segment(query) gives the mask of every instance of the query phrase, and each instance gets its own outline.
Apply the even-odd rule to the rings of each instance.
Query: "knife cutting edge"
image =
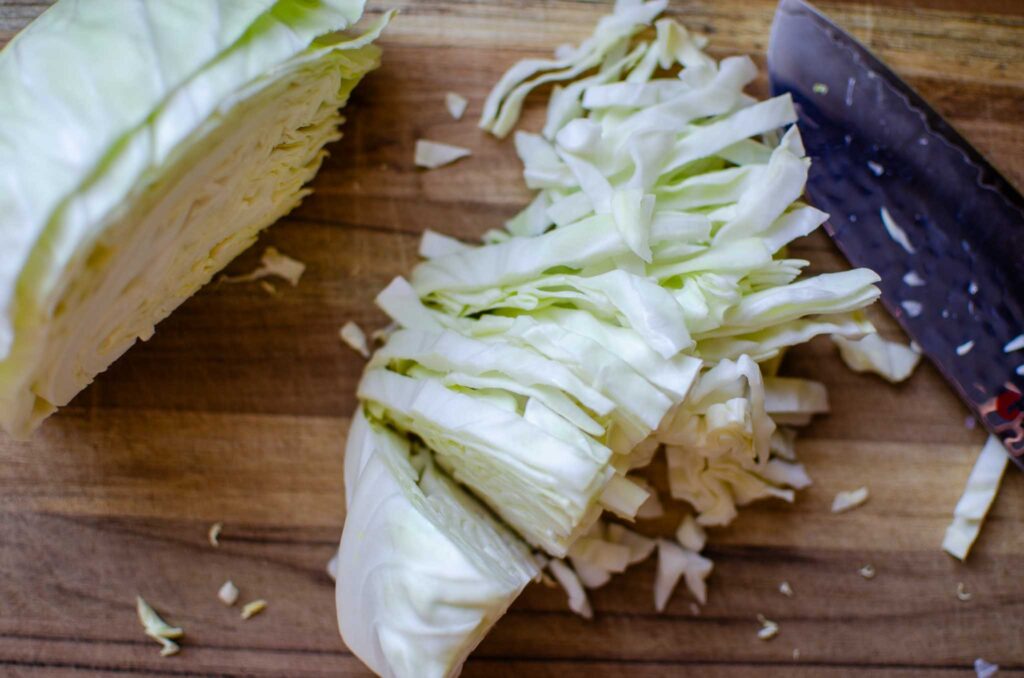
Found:
[[[938,368],[987,429],[999,437],[1016,463],[1024,469],[1024,236],[1024,197],[927,103],[866,48],[803,0],[781,0],[772,26],[768,64],[773,94],[791,93],[798,112],[802,136],[812,163],[806,190],[814,204],[831,215],[826,230],[853,265],[871,268],[880,275],[883,304]]]

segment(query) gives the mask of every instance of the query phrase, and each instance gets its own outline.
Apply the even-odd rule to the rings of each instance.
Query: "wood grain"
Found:
[[[204,676],[366,676],[336,635],[331,584],[323,568],[337,541],[343,518],[341,449],[362,361],[337,342],[337,327],[350,318],[371,329],[383,321],[371,298],[389,279],[414,264],[418,234],[427,227],[471,240],[511,216],[528,198],[512,146],[480,133],[473,124],[489,85],[515,60],[585,36],[607,5],[571,0],[540,2],[399,0],[402,13],[384,38],[385,64],[357,90],[343,138],[315,182],[316,193],[230,267],[248,271],[269,243],[309,264],[301,284],[271,298],[254,285],[211,285],[177,311],[148,343],[136,347],[26,444],[0,440],[0,674],[15,676],[145,675]],[[798,447],[816,483],[792,505],[769,501],[749,508],[731,527],[712,532],[710,553],[716,564],[708,605],[696,616],[681,591],[662,616],[652,613],[653,563],[643,564],[592,595],[597,619],[588,623],[568,613],[562,592],[532,585],[465,667],[468,676],[870,676],[965,675],[977,655],[1004,665],[1003,675],[1024,674],[1024,591],[1019,570],[1024,554],[1024,478],[1011,472],[969,564],[957,564],[937,549],[947,520],[984,435],[963,425],[967,413],[929,365],[899,388],[843,369],[828,341],[815,341],[788,356],[784,371],[826,382],[835,411],[807,429]],[[1024,6],[1013,0],[843,0],[821,4],[912,83],[1018,186],[1024,182]],[[671,12],[710,37],[715,56],[751,52],[762,65],[774,3],[764,0],[698,0],[672,3]],[[187,632],[181,655],[164,660],[138,627],[132,601],[138,592]],[[412,145],[420,136],[470,146],[475,155],[441,171],[422,172],[412,166]],[[0,43],[7,40],[48,5],[32,0],[0,0]],[[217,601],[215,591],[227,577],[239,584],[243,599],[267,598],[270,608],[248,622]],[[794,248],[819,272],[843,268],[843,260],[820,234]],[[858,511],[836,516],[828,508],[835,491],[868,484],[872,499]],[[470,98],[464,121],[450,120],[442,99],[449,89]],[[758,612],[780,622],[781,634],[771,643],[756,640]],[[543,114],[543,95],[530,98],[524,126],[535,126]],[[209,546],[205,531],[214,520],[225,524],[220,548]],[[652,532],[674,528],[674,512],[641,528]],[[879,572],[870,582],[856,573],[867,562]],[[966,603],[954,596],[959,581],[975,596]],[[793,584],[793,599],[776,591],[782,579]],[[896,335],[895,325],[878,313],[884,332]]]

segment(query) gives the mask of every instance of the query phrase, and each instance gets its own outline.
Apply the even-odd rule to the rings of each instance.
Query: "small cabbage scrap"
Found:
[[[629,564],[636,564],[645,560],[653,553],[657,544],[656,540],[642,535],[616,523],[611,523],[606,528],[607,538],[611,542],[627,546],[630,551]]]
[[[227,580],[220,588],[218,591],[218,599],[226,605],[231,607],[236,602],[239,596],[239,590],[235,584],[231,580]]]
[[[916,250],[910,241],[905,231],[893,218],[887,208],[884,206],[880,208],[880,217],[884,227],[891,238],[898,244],[909,254],[914,254]]]
[[[27,436],[48,416],[70,400],[138,340],[147,340],[161,321],[256,240],[259,232],[292,210],[311,190],[305,187],[325,158],[324,146],[340,137],[341,108],[360,79],[379,64],[379,49],[371,44],[392,16],[387,12],[358,37],[336,32],[353,26],[363,12],[363,0],[206,0],[199,2],[141,2],[59,0],[0,51],[0,270],[0,428],[17,437]]]
[[[237,283],[253,281],[273,276],[281,278],[288,282],[293,287],[297,285],[306,268],[305,264],[280,252],[274,247],[267,247],[261,257],[260,266],[256,269],[249,273],[236,276],[222,276],[221,281],[229,283]]]
[[[942,547],[949,554],[961,560],[966,558],[981,529],[982,524],[991,504],[996,496],[1003,474],[1008,464],[1009,457],[1000,440],[994,436],[990,436],[983,447],[967,480],[964,491],[954,510],[953,519],[946,531]]]
[[[348,321],[339,329],[339,338],[348,346],[365,358],[369,358],[370,354],[367,338],[365,333],[359,325],[352,321]]]
[[[221,533],[223,529],[223,523],[217,522],[212,524],[208,530],[208,540],[211,545],[215,547],[219,547],[220,543],[219,541]]]
[[[240,613],[242,619],[247,620],[260,613],[266,609],[268,604],[264,599],[257,599],[244,605]]]
[[[854,490],[848,491],[840,491],[835,496],[831,508],[832,513],[840,513],[848,511],[858,507],[866,502],[869,497],[869,491],[867,487],[861,487]]]
[[[469,149],[445,143],[421,139],[416,141],[414,161],[416,166],[431,169],[435,169],[452,163],[471,154]]]
[[[586,619],[592,618],[593,612],[585,591],[576,573],[561,560],[553,559],[548,564],[548,569],[568,595],[568,605],[572,611]]]
[[[146,635],[159,642],[162,646],[160,654],[165,657],[178,653],[181,648],[173,639],[179,639],[185,634],[182,628],[170,626],[141,596],[136,596],[136,608],[138,617],[144,628]]]
[[[854,340],[833,334],[832,340],[838,346],[841,358],[848,367],[857,372],[872,372],[881,376],[893,383],[902,382],[910,376],[920,361],[921,355],[906,345],[884,339],[878,333],[871,333],[858,340]]]
[[[999,665],[989,662],[982,658],[976,658],[974,662],[974,670],[975,668],[977,678],[991,678],[997,674],[999,670]]]
[[[447,110],[453,119],[460,120],[465,112],[468,102],[466,98],[454,92],[447,92],[445,95],[445,102]]]
[[[700,604],[706,603],[706,588],[705,579],[710,575],[714,563],[695,552],[685,549],[673,542],[663,539],[658,539],[658,565],[655,583],[655,607],[658,612],[663,612],[679,579],[682,577],[691,593]]]
[[[760,640],[767,641],[772,639],[778,635],[780,629],[777,623],[767,618],[762,614],[758,614],[757,618],[761,626],[757,634],[757,635]]]

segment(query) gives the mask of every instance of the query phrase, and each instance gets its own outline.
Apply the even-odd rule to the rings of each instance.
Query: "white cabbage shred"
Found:
[[[421,139],[416,141],[414,161],[417,166],[429,169],[435,169],[452,163],[471,154],[469,149],[445,143]]]
[[[257,599],[244,605],[240,613],[242,619],[247,620],[260,613],[266,609],[268,604],[264,599]]]
[[[369,358],[370,354],[367,338],[365,333],[359,325],[352,321],[348,321],[339,329],[339,338],[348,346],[365,358]]]
[[[17,437],[27,436],[44,418],[66,403],[137,341],[152,336],[154,326],[256,240],[257,233],[293,209],[310,190],[303,187],[315,174],[324,156],[323,146],[339,137],[340,109],[359,80],[379,63],[379,49],[370,44],[391,17],[387,13],[360,37],[339,34],[362,15],[363,0],[219,0],[135,3],[58,1],[0,51],[0,248],[0,428]]]
[[[538,192],[528,206],[476,246],[428,231],[420,246],[424,261],[382,291],[376,301],[398,326],[370,360],[357,391],[361,404],[349,436],[345,476],[348,513],[339,555],[337,601],[342,634],[352,651],[383,676],[450,676],[538,569],[528,549],[544,552],[542,563],[566,590],[572,610],[589,617],[588,591],[659,550],[655,606],[663,610],[680,578],[701,604],[713,564],[702,555],[704,527],[729,524],[740,506],[770,496],[788,501],[811,481],[795,457],[792,428],[829,409],[823,385],[775,376],[785,350],[821,334],[859,339],[873,330],[861,311],[878,297],[877,275],[865,269],[801,277],[808,262],[787,256],[786,245],[818,228],[828,216],[800,201],[810,163],[794,123],[797,117],[788,95],[759,102],[742,91],[758,74],[747,56],[716,61],[703,52],[704,42],[670,19],[656,20],[665,1],[620,0],[588,40],[549,59],[530,59],[511,67],[487,98],[480,125],[500,137],[512,131],[528,92],[555,82],[542,133],[515,132],[526,185]],[[673,540],[653,540],[618,523],[661,514],[657,493],[632,472],[649,464],[660,449],[665,449],[670,495],[693,509]],[[436,498],[441,486],[458,501]]]
[[[842,359],[849,368],[857,372],[873,372],[894,383],[902,382],[911,375],[921,359],[921,354],[913,350],[910,346],[884,339],[878,333],[870,333],[859,339],[852,339],[841,336],[833,336],[832,339],[837,346]]]
[[[174,641],[181,638],[184,634],[183,628],[173,627],[164,620],[141,596],[136,596],[136,603],[137,614],[147,636],[159,642],[162,646],[160,654],[165,657],[173,655],[180,651],[180,646]]]
[[[1004,472],[1010,459],[1000,440],[995,436],[990,436],[981,451],[968,477],[964,491],[954,510],[953,519],[946,531],[942,547],[948,553],[961,560],[966,559],[971,547],[979,534],[985,517],[997,493]]]
[[[760,613],[757,618],[761,626],[757,634],[757,635],[760,640],[767,641],[772,639],[778,635],[780,629],[777,623],[767,618]]]
[[[858,507],[865,503],[869,497],[869,491],[867,487],[861,487],[854,490],[848,491],[840,491],[835,496],[831,508],[832,513],[840,513],[848,511]]]
[[[304,263],[282,253],[274,247],[267,247],[262,254],[259,267],[249,273],[235,276],[224,276],[221,280],[228,283],[237,283],[261,280],[268,277],[278,277],[286,281],[293,287],[297,285],[306,268]]]

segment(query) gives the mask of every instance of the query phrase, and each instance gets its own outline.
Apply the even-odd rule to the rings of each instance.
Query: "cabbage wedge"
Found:
[[[310,190],[302,187],[317,173],[327,143],[339,138],[340,109],[359,80],[379,63],[379,49],[370,44],[388,21],[387,14],[360,37],[336,32],[356,23],[363,11],[363,0],[163,0],[151,2],[59,0],[0,52],[0,307],[0,428],[23,438],[140,339],[149,339],[158,323],[257,238],[258,232],[290,211]]]
[[[369,419],[360,410],[353,419],[346,450],[345,473],[347,516],[338,556],[336,592],[339,627],[349,648],[379,675],[439,678],[457,675],[466,658],[539,569],[524,543],[489,515],[482,505],[462,490],[435,466],[428,451]]]

